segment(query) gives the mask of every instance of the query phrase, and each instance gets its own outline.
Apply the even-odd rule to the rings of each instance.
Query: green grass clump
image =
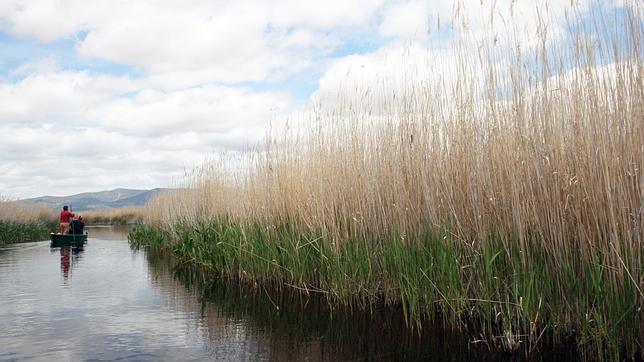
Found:
[[[355,313],[354,309],[335,304],[329,304],[322,295],[304,294],[298,289],[278,290],[267,285],[241,283],[220,278],[212,269],[198,266],[193,263],[186,263],[176,258],[168,257],[168,253],[154,248],[146,248],[145,255],[155,280],[160,280],[172,275],[173,282],[170,287],[175,288],[174,280],[179,280],[183,285],[196,293],[199,298],[198,312],[205,316],[203,322],[212,331],[221,327],[222,318],[230,317],[243,321],[254,327],[245,329],[255,337],[257,331],[270,331],[271,338],[287,342],[289,346],[303,340],[305,345],[317,340],[324,340],[324,352],[317,357],[324,360],[353,360],[376,359],[426,360],[430,356],[443,353],[456,360],[491,360],[497,356],[483,344],[472,345],[469,338],[456,330],[452,330],[441,321],[425,321],[423,331],[409,329],[400,308],[373,307],[370,313]],[[319,351],[312,353],[303,346],[291,350],[303,351],[301,354],[289,355],[288,359],[299,360],[316,355]],[[212,333],[213,338],[217,339],[217,333]],[[162,288],[164,283],[157,285]]]
[[[144,225],[137,225],[129,232],[128,239],[131,246],[135,248],[148,247],[159,249],[163,249],[164,244],[170,240],[170,233],[160,228]]]
[[[0,221],[0,244],[6,244],[26,242],[39,241],[46,240],[51,232],[55,230],[57,226],[54,222],[48,221],[31,221],[27,222],[7,221]]]
[[[483,335],[489,344],[499,349],[528,352],[539,347],[577,341],[580,352],[597,354],[607,357],[634,352],[641,337],[638,326],[641,316],[638,309],[641,302],[637,290],[627,283],[620,287],[606,282],[610,274],[603,271],[601,259],[591,263],[581,260],[573,265],[557,265],[558,260],[549,254],[533,250],[506,249],[503,244],[492,241],[476,247],[451,241],[448,232],[426,233],[423,239],[410,240],[395,232],[377,243],[357,236],[346,240],[340,246],[334,245],[321,234],[299,232],[290,224],[266,225],[256,222],[240,224],[225,219],[195,226],[176,225],[171,229],[148,226],[137,227],[130,235],[131,243],[138,245],[148,245],[169,250],[178,258],[209,269],[220,277],[281,289],[288,289],[323,297],[331,304],[366,310],[381,306],[401,308],[409,328],[423,328],[422,321],[439,318],[464,327],[473,336]]]

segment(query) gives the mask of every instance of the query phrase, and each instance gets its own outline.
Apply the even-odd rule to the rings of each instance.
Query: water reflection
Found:
[[[509,356],[491,355],[484,345],[472,345],[469,338],[441,327],[440,323],[427,323],[422,331],[409,332],[400,312],[376,307],[367,312],[333,307],[314,295],[307,297],[287,291],[272,291],[268,288],[220,282],[214,273],[187,266],[156,251],[132,251],[125,238],[126,230],[90,229],[90,238],[84,249],[50,248],[48,241],[0,248],[0,360],[170,360],[174,361],[231,360],[463,360],[504,359]]]
[[[52,248],[52,251],[59,248],[60,258],[60,268],[63,278],[64,282],[67,283],[72,270],[80,260],[84,250],[82,247],[76,247],[65,246],[57,248]]]
[[[448,328],[449,322],[437,320],[433,321],[424,320],[422,330],[412,330],[406,325],[402,310],[384,306],[374,307],[368,311],[352,309],[348,307],[332,307],[322,298],[314,294],[306,296],[291,290],[267,289],[257,285],[252,286],[222,281],[211,271],[181,263],[153,250],[145,252],[154,287],[163,290],[177,288],[177,280],[195,296],[175,299],[188,313],[201,316],[198,329],[205,340],[210,355],[220,359],[244,360],[249,358],[285,361],[318,360],[387,360],[476,361],[554,360],[579,361],[573,346],[549,346],[544,350],[534,351],[529,357],[496,352],[484,343],[472,343],[474,338],[463,331]]]
[[[439,324],[426,321],[428,328],[412,331],[405,324],[402,311],[382,308],[375,308],[366,313],[339,307],[332,308],[323,300],[313,295],[307,296],[287,291],[271,291],[258,286],[250,287],[232,283],[221,283],[212,272],[180,264],[155,251],[145,251],[155,288],[166,289],[176,288],[177,279],[197,297],[178,301],[189,313],[199,315],[202,323],[202,332],[212,356],[230,356],[241,359],[251,356],[274,360],[353,360],[357,359],[380,360],[442,360],[499,359],[498,355],[493,355],[483,346],[472,345],[467,337],[444,328]]]
[[[163,291],[152,287],[144,255],[132,252],[123,237],[117,240],[97,239],[93,233],[83,251],[75,254],[73,249],[50,248],[49,241],[8,246],[0,256],[0,360],[115,360],[203,360],[209,358],[202,337],[191,332],[189,326],[199,319],[188,312],[169,295],[177,295],[177,299],[190,299],[190,293],[177,282],[173,291]]]

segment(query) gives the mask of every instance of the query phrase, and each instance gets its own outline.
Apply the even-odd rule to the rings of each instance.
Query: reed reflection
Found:
[[[407,327],[402,311],[389,307],[375,308],[369,311],[353,311],[348,307],[331,307],[321,296],[296,293],[286,290],[269,290],[259,287],[220,282],[213,272],[179,263],[163,254],[153,250],[146,250],[148,265],[154,286],[170,297],[188,313],[199,317],[193,328],[204,340],[211,356],[216,358],[288,360],[318,360],[387,359],[423,360],[498,359],[499,355],[493,356],[484,345],[473,345],[470,338],[457,332],[444,329],[439,322],[424,324],[429,327],[420,331]],[[192,290],[192,295],[185,294],[185,288]],[[183,291],[173,291],[180,287]]]

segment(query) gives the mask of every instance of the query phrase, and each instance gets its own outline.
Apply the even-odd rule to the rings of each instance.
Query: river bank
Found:
[[[215,270],[179,259],[163,248],[149,246],[144,249],[150,263],[164,265],[188,288],[198,291],[206,300],[215,300],[220,308],[238,316],[243,316],[253,321],[254,325],[263,330],[269,330],[280,336],[305,340],[315,340],[322,335],[327,347],[323,348],[335,355],[334,360],[381,359],[412,360],[442,360],[447,360],[512,361],[516,359],[513,354],[499,353],[482,340],[474,340],[460,329],[452,329],[453,325],[440,318],[422,320],[422,328],[409,327],[401,307],[378,303],[365,310],[350,306],[329,303],[324,294],[312,292],[304,293],[298,288],[251,284],[238,280],[222,279]],[[533,350],[526,360],[557,360],[575,361],[580,359],[573,345],[562,344]],[[278,360],[298,360],[289,351]]]
[[[485,343],[472,341],[440,320],[423,322],[423,329],[408,329],[401,309],[377,305],[363,314],[355,308],[329,304],[323,295],[306,295],[295,289],[275,289],[265,284],[252,285],[218,278],[213,269],[200,267],[153,247],[140,249],[127,242],[124,228],[93,228],[85,248],[53,247],[46,241],[15,245],[0,245],[0,324],[3,328],[0,338],[0,359],[17,360],[171,360],[192,361],[215,360],[341,361],[350,360],[471,360],[514,361],[513,355],[493,353]],[[573,351],[560,350],[555,353],[532,354],[533,359],[577,360]]]
[[[17,221],[4,221],[0,220],[0,245],[4,244],[28,242],[44,240],[48,238],[50,233],[57,230],[57,224],[52,221],[46,221],[42,220],[36,221],[27,221],[23,222]]]
[[[218,276],[230,280],[238,280],[262,288],[267,286],[322,297],[330,304],[366,311],[381,305],[402,309],[408,328],[423,328],[423,321],[440,319],[499,352],[510,352],[528,356],[546,346],[576,345],[580,357],[613,359],[618,356],[634,358],[642,353],[639,344],[642,324],[637,289],[609,284],[601,265],[580,260],[574,264],[558,265],[555,259],[536,249],[528,250],[525,264],[520,262],[522,255],[518,249],[505,250],[502,245],[491,242],[482,249],[456,243],[446,234],[428,235],[422,240],[406,240],[400,235],[394,235],[378,244],[357,238],[345,241],[339,249],[319,235],[301,233],[287,224],[266,227],[257,223],[242,225],[229,222],[215,222],[197,227],[174,226],[173,230],[146,226],[138,227],[128,236],[134,245],[150,245],[168,250],[181,260],[210,269]]]
[[[628,2],[623,12],[614,13],[601,6],[589,15],[579,8],[571,11],[569,36],[560,39],[545,22],[539,33],[516,38],[522,29],[508,28],[485,41],[469,36],[469,20],[455,12],[450,62],[431,53],[421,56],[423,67],[407,53],[391,57],[391,67],[401,70],[399,77],[375,82],[343,84],[332,101],[316,103],[301,118],[272,133],[252,151],[210,156],[170,192],[156,195],[145,207],[144,224],[131,234],[131,240],[159,245],[185,261],[211,268],[223,278],[323,295],[329,304],[368,310],[378,304],[402,308],[408,326],[422,326],[422,320],[439,317],[500,351],[526,355],[546,344],[574,343],[580,355],[592,359],[643,358],[644,320],[644,236],[642,220],[644,153],[644,108],[641,4]]]

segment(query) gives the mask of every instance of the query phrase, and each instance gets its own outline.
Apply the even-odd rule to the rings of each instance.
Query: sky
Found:
[[[185,173],[213,154],[250,152],[262,141],[268,130],[284,124],[291,116],[308,112],[314,104],[336,102],[351,81],[369,84],[401,71],[411,63],[426,64],[429,57],[449,66],[454,51],[450,48],[451,20],[455,13],[467,12],[472,35],[483,37],[492,29],[514,23],[527,44],[534,36],[538,23],[535,0],[463,0],[460,7],[447,0],[335,0],[319,1],[297,0],[174,0],[4,0],[0,2],[0,198],[13,199],[106,190],[122,187],[139,189],[174,186]],[[586,12],[600,5],[589,0],[548,1],[547,16],[553,23],[552,34],[565,37],[565,16],[572,2]],[[622,9],[623,1],[607,0],[598,2],[608,9]],[[486,22],[490,14],[495,14],[504,21]]]

